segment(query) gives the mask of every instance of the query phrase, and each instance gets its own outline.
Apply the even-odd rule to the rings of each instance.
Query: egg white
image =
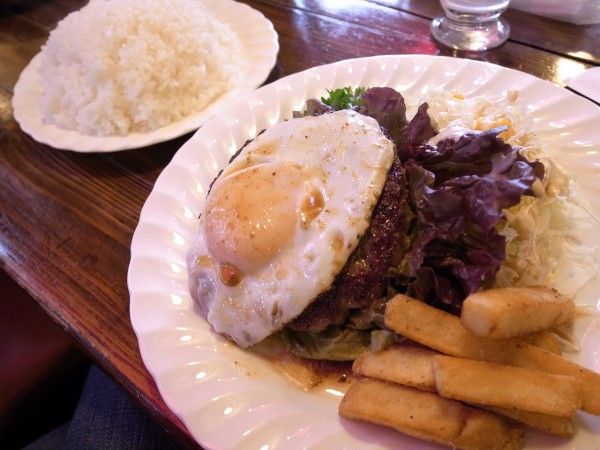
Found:
[[[382,191],[394,154],[394,145],[383,134],[376,120],[348,110],[318,116],[293,119],[270,127],[248,144],[222,173],[212,186],[199,221],[195,239],[188,253],[188,266],[191,294],[216,332],[224,334],[244,348],[259,342],[299,315],[320,293],[328,290],[369,225],[371,215]]]

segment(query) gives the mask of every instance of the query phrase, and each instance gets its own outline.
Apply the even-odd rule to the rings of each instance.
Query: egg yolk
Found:
[[[293,240],[294,234],[302,220],[299,208],[304,195],[304,180],[299,165],[291,163],[264,163],[256,166],[248,167],[230,174],[223,174],[213,186],[207,200],[204,217],[204,228],[209,252],[218,262],[230,265],[246,273],[269,262]]]

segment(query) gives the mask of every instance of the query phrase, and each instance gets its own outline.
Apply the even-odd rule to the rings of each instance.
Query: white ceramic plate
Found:
[[[589,206],[600,218],[600,110],[590,103],[559,87],[520,72],[485,63],[453,58],[405,55],[356,59],[316,68],[281,79],[254,92],[233,107],[206,123],[178,152],[160,176],[143,209],[132,243],[128,279],[131,298],[131,318],[144,362],[154,378],[166,403],[184,422],[192,434],[204,447],[217,449],[370,448],[396,448],[415,449],[438,448],[382,428],[340,419],[337,413],[339,398],[335,393],[305,392],[292,385],[267,363],[249,352],[242,351],[213,332],[205,320],[194,312],[188,291],[185,255],[194,235],[195,219],[200,212],[208,185],[236,149],[262,129],[290,117],[293,110],[301,109],[307,97],[324,95],[326,88],[348,86],[392,86],[411,99],[436,88],[458,89],[468,95],[498,94],[510,89],[519,89],[541,137],[553,143],[552,154],[570,172],[579,176],[578,183]],[[600,418],[582,414],[577,417],[578,434],[570,441],[529,433],[528,449],[551,447],[555,449],[597,448],[600,431]],[[583,348],[573,359],[600,373],[600,317],[578,319],[576,331]],[[577,298],[578,304],[599,304],[600,277],[596,277]],[[588,235],[590,245],[599,242],[600,230],[599,226]]]
[[[214,115],[256,88],[264,82],[275,64],[279,48],[277,35],[271,22],[256,10],[244,4],[230,0],[202,0],[221,22],[228,23],[238,35],[243,47],[242,51],[247,62],[244,73],[236,87],[220,97],[203,110],[176,122],[147,133],[131,133],[125,136],[115,136],[101,137],[85,135],[75,131],[62,129],[52,124],[43,123],[38,101],[43,89],[40,76],[41,54],[36,55],[20,75],[14,89],[13,104],[14,117],[24,131],[37,141],[59,149],[87,152],[108,152],[143,147],[175,138],[197,129]]]

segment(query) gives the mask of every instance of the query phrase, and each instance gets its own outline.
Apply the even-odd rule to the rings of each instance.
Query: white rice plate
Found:
[[[53,123],[59,127],[94,136],[126,135],[131,132],[148,132],[200,111],[235,84],[244,64],[237,36],[227,25],[218,21],[199,0],[93,0],[88,5],[64,18],[51,33],[42,50],[41,74],[43,87],[40,105],[44,123]]]

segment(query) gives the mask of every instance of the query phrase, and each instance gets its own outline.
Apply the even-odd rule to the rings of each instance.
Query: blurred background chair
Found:
[[[80,394],[90,363],[83,353],[77,348],[73,341],[41,308],[25,291],[2,270],[0,270],[0,449],[18,449],[65,422],[71,417]]]

